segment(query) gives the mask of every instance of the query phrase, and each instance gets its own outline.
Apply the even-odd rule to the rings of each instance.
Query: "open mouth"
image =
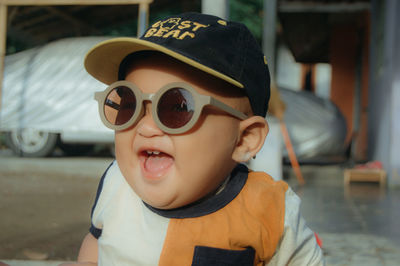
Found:
[[[143,150],[145,151],[141,151],[139,156],[143,172],[147,178],[158,178],[164,175],[169,168],[171,167],[174,162],[174,160],[172,156],[163,152],[155,150]]]

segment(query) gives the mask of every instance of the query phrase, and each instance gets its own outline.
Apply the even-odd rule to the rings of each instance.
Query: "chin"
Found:
[[[159,209],[165,210],[172,209],[180,207],[181,206],[175,206],[175,204],[167,203],[163,202],[149,201],[145,201],[147,204],[154,208]]]
[[[168,210],[166,209],[171,209],[179,207],[175,197],[169,197],[166,195],[161,195],[155,191],[154,193],[143,195],[139,195],[140,198],[147,204],[153,207],[154,208]]]
[[[153,200],[144,200],[146,203],[154,208],[166,210],[179,208],[190,204],[196,201],[195,199],[191,200],[185,200],[177,198],[173,198],[154,200],[154,197]]]

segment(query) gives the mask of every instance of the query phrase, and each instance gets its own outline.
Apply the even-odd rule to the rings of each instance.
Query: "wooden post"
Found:
[[[280,120],[280,125],[284,140],[288,153],[289,159],[297,179],[300,185],[304,185],[305,181],[302,175],[300,167],[295,153],[290,138],[285,122],[282,120]]]
[[[137,36],[139,37],[144,33],[148,26],[149,8],[149,4],[147,3],[141,3],[139,4],[138,17],[138,23]]]
[[[207,14],[213,15],[223,18],[221,19],[229,20],[229,0],[202,0],[201,3],[202,10],[201,11],[202,13]]]
[[[4,63],[6,51],[6,44],[7,32],[6,34],[7,26],[7,5],[1,4],[0,5],[0,108],[1,110],[2,94],[3,83],[4,71]]]
[[[268,66],[271,76],[271,80],[275,80],[275,61],[276,61],[275,57],[276,35],[276,23],[278,11],[277,12],[278,6],[278,0],[263,0],[263,8],[264,12],[263,19],[263,43],[262,45],[264,54],[268,61]]]

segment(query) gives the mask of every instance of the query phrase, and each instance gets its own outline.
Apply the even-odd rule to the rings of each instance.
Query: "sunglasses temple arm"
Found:
[[[210,97],[210,105],[212,105],[234,116],[242,120],[244,120],[248,118],[248,116],[242,112],[239,111],[235,109],[212,97]]]
[[[107,106],[108,106],[116,110],[119,110],[120,109],[120,105],[114,102],[109,99],[105,99],[104,101],[104,105]],[[95,97],[93,98],[99,102],[101,102],[103,97],[102,98],[102,93],[100,92],[96,92],[94,96]]]

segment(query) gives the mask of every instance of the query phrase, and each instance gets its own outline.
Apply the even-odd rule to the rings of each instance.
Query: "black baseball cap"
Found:
[[[254,114],[265,117],[268,107],[268,103],[270,96],[270,77],[267,62],[257,42],[249,30],[244,24],[225,20],[215,16],[197,13],[185,13],[178,15],[174,15],[158,21],[148,28],[140,38],[124,37],[116,38],[104,41],[93,47],[87,54],[85,60],[85,68],[93,77],[106,84],[110,84],[118,80],[119,67],[125,57],[136,52],[150,50],[162,52],[176,59],[230,83],[244,90],[248,97]]]

